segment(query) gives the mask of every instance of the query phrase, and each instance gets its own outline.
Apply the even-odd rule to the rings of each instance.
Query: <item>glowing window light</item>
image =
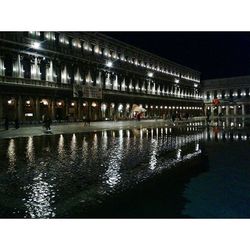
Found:
[[[34,42],[33,41],[32,46],[34,49],[38,49],[40,47],[40,43],[38,42]]]
[[[102,104],[101,106],[101,110],[104,111],[106,110],[107,106],[106,104]]]
[[[123,105],[121,103],[118,107],[118,111],[121,112],[123,108]]]
[[[42,104],[47,106],[48,105],[48,101],[44,99],[39,103],[43,103]]]
[[[112,67],[113,65],[114,64],[110,61],[109,60],[106,64],[107,67]]]
[[[96,107],[97,105],[94,101],[92,104],[92,107]]]
[[[153,73],[152,72],[148,72],[147,76],[148,74],[148,77],[153,77]]]

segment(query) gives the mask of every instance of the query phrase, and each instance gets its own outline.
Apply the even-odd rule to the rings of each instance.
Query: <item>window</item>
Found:
[[[56,40],[55,33],[53,32],[44,32],[44,36],[46,40],[55,41]]]

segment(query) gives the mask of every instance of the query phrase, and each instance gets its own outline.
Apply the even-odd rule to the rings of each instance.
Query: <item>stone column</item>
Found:
[[[3,99],[1,95],[0,96],[0,120],[3,119]]]
[[[90,120],[94,119],[92,117],[92,110],[91,101],[86,102],[88,103],[88,115],[87,115]]]
[[[55,100],[52,100],[51,103],[51,119],[54,120],[55,120]]]
[[[82,120],[81,109],[81,104],[80,100],[78,100],[77,105],[77,110],[78,112],[77,119],[81,121]]]
[[[17,110],[17,116],[20,122],[21,121],[23,120],[23,101],[21,96],[18,97],[18,102],[17,107],[18,105]]]
[[[211,104],[211,115],[213,118],[214,114],[214,108]]]
[[[234,114],[236,117],[237,113],[237,105],[234,105]]]
[[[244,104],[240,105],[242,106],[242,114],[244,117],[245,113],[245,105]]]
[[[67,118],[69,114],[69,101],[67,98],[65,101],[65,107],[66,111],[65,109],[66,115]]]
[[[205,117],[207,114],[207,110],[208,106],[206,104],[204,109],[204,113]],[[184,111],[185,111],[185,110],[184,109]]]
[[[40,121],[40,102],[39,98],[36,98],[35,101],[35,117],[37,121]]]
[[[229,114],[229,106],[227,104],[226,109],[226,116],[230,115]]]
[[[222,111],[222,107],[220,106],[218,106],[218,116]]]
[[[102,120],[102,116],[101,107],[101,101],[98,101],[97,104],[98,114],[97,112],[98,116],[97,119],[100,120]]]

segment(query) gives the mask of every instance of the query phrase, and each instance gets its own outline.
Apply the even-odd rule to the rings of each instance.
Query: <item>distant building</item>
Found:
[[[238,77],[225,78],[217,79],[205,80],[202,82],[203,88],[203,93],[205,108],[205,113],[210,112],[212,116],[217,116],[221,113],[225,116],[239,116],[250,115],[250,95],[249,91],[250,87],[250,76],[242,76]]]
[[[189,113],[189,115],[198,116],[203,114],[203,103],[200,82],[200,72],[173,62],[114,39],[98,33],[74,32],[0,32],[0,119],[8,116],[10,121],[18,117],[21,122],[39,122],[46,113],[51,116],[52,120],[70,120],[75,121],[80,120],[84,117],[88,117],[92,120],[126,119],[131,116],[131,108],[135,103],[147,110],[146,117],[166,117],[176,112],[182,114]]]

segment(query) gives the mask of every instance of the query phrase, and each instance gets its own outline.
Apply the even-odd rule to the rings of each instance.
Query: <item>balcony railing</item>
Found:
[[[70,89],[73,87],[69,84],[65,84],[52,82],[40,80],[31,79],[23,78],[18,78],[6,76],[0,76],[0,82],[7,84],[12,84],[26,86],[28,85],[32,87],[38,87],[53,88],[66,89]]]
[[[194,100],[201,101],[204,99],[201,97],[194,97],[188,96],[190,97],[184,96],[182,96],[173,94],[161,93],[160,95],[156,93],[154,95],[152,91],[148,91],[147,93],[143,91],[142,92],[138,91],[125,90],[125,91],[116,90],[111,88],[106,88],[105,87],[104,92],[111,94],[115,94],[114,95],[118,93],[131,95],[142,96],[160,97],[167,97],[176,99],[187,100]]]

